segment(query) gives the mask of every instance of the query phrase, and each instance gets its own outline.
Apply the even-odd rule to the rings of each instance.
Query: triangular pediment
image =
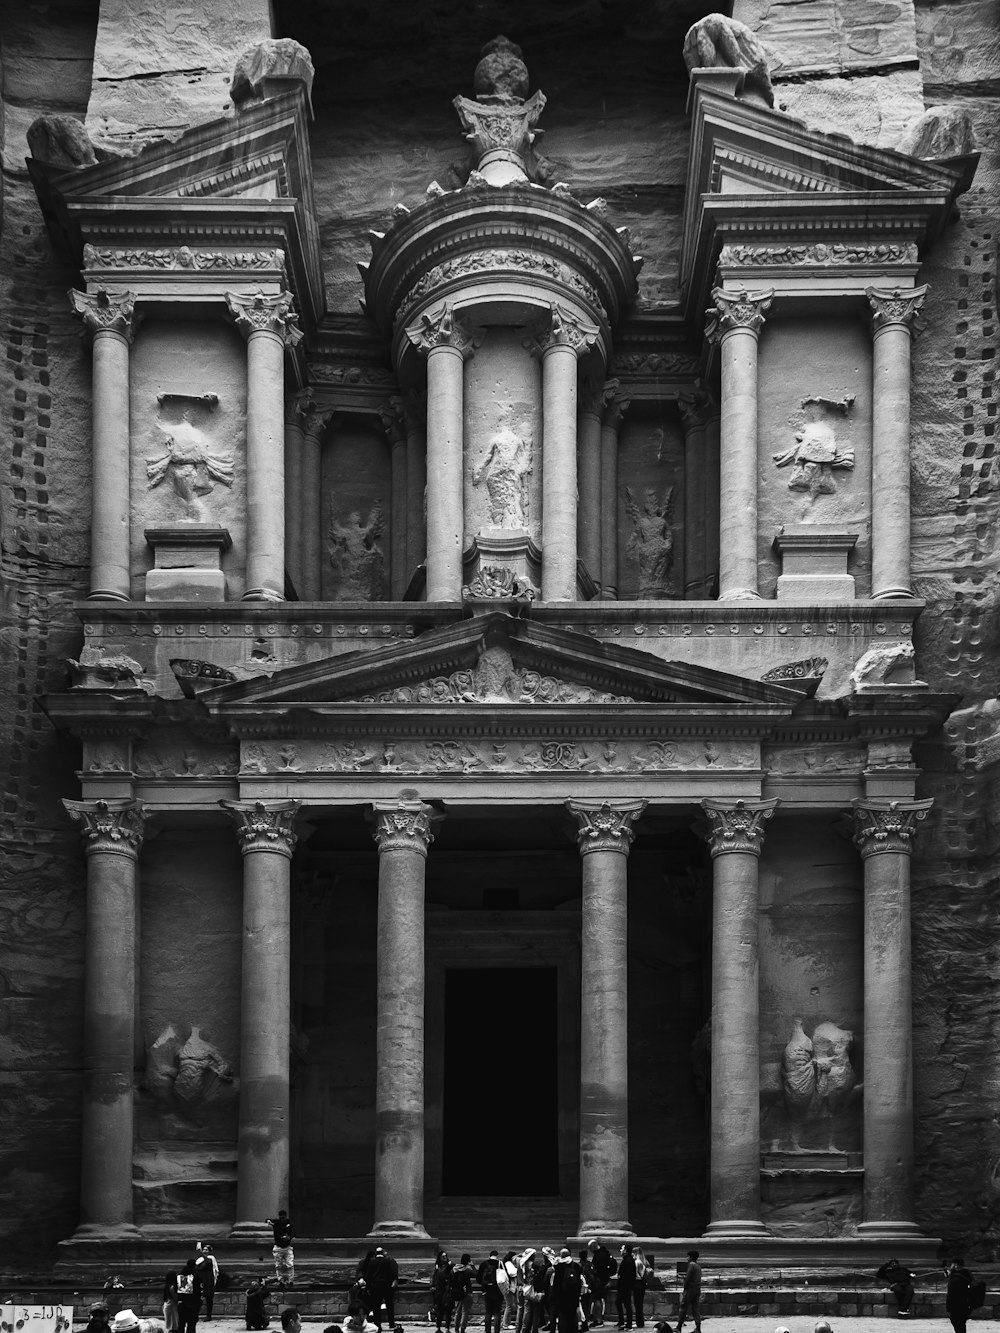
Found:
[[[492,614],[426,633],[402,645],[337,656],[283,670],[269,676],[200,689],[201,682],[186,680],[184,664],[174,666],[182,685],[214,713],[222,716],[232,709],[304,708],[351,703],[361,708],[509,707],[662,704],[731,710],[792,710],[802,693],[786,687],[748,679],[688,663],[665,662],[650,653],[596,641],[589,636],[504,614]]]

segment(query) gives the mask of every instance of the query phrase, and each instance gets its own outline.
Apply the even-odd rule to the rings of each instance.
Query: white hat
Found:
[[[819,1319],[814,1326],[814,1333],[832,1333],[831,1325],[829,1323],[826,1319]]]
[[[125,1309],[116,1314],[112,1323],[112,1327],[115,1333],[124,1333],[131,1330],[139,1330],[140,1322],[134,1311],[130,1309]]]

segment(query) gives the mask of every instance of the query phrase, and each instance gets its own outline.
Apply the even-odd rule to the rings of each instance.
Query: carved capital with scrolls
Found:
[[[72,821],[79,826],[86,854],[117,854],[136,861],[142,844],[146,819],[146,809],[140,801],[126,799],[86,801],[66,800],[62,802]]]
[[[865,292],[871,306],[873,331],[876,335],[893,326],[904,328],[912,335],[920,332],[924,326],[920,313],[928,289],[926,285],[919,288],[904,290],[867,287]]]
[[[635,835],[634,825],[647,807],[648,801],[621,801],[587,802],[568,800],[564,804],[577,823],[577,837],[580,854],[584,855],[596,851],[612,851],[627,856]]]
[[[592,383],[585,385],[581,394],[580,407],[581,412],[601,419],[605,411],[613,401],[620,388],[620,381],[616,379],[610,379],[596,384]]]
[[[878,800],[857,799],[853,802],[854,828],[854,840],[863,858],[882,853],[910,853],[918,823],[924,819],[933,805],[933,799],[916,801]]]
[[[765,314],[772,304],[774,290],[748,291],[744,289],[728,292],[719,287],[712,290],[713,307],[707,311],[706,335],[710,341],[718,342],[728,333],[739,331],[749,333],[757,337],[765,321]]]
[[[387,440],[390,446],[405,445],[407,429],[404,403],[401,396],[396,395],[378,409],[377,413]]]
[[[101,333],[109,332],[117,335],[131,344],[142,318],[134,313],[135,294],[131,292],[112,293],[103,288],[98,288],[94,293],[86,293],[73,289],[69,293],[72,308],[83,320],[86,329],[92,338]]]
[[[765,822],[772,817],[779,803],[777,799],[749,802],[740,800],[732,803],[711,799],[706,799],[700,802],[709,822],[709,829],[704,833],[712,858],[729,853],[747,853],[759,857],[763,848]]]
[[[696,387],[693,391],[681,393],[677,401],[683,427],[686,433],[703,430],[717,411],[710,393]]]
[[[334,419],[335,413],[333,409],[318,407],[312,402],[305,413],[302,425],[304,436],[318,441],[323,437]]]
[[[426,858],[428,848],[434,837],[431,827],[434,812],[431,807],[419,801],[373,803],[375,823],[374,836],[380,856],[385,851],[403,850],[410,851]]]
[[[566,348],[573,350],[578,358],[584,355],[594,345],[600,331],[598,327],[585,322],[564,307],[557,303],[550,306],[550,322],[548,328],[536,334],[528,344],[534,355],[544,356],[555,349]]]
[[[314,409],[314,404],[308,391],[297,393],[287,398],[285,406],[285,424],[290,427],[304,429],[306,419],[310,411]]]
[[[605,405],[602,415],[602,427],[618,432],[631,406],[631,399],[614,397]]]
[[[470,326],[456,316],[451,305],[447,303],[436,317],[425,314],[421,316],[420,323],[406,329],[406,336],[415,348],[425,356],[438,348],[445,347],[458,351],[464,359],[473,355],[476,347],[483,341],[484,329]]]
[[[287,347],[294,347],[304,336],[298,326],[298,317],[293,308],[292,293],[284,292],[269,296],[259,292],[245,296],[226,291],[225,296],[228,311],[239,332],[247,339],[255,333],[265,332],[278,336]]]
[[[234,801],[222,799],[218,802],[229,814],[235,825],[235,832],[244,856],[258,852],[271,852],[291,858],[297,841],[294,825],[301,805],[300,801]]]

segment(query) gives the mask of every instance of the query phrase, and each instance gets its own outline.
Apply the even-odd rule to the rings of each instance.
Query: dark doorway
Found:
[[[449,969],[445,975],[445,1021],[442,1191],[444,1195],[550,1196],[559,1194],[557,1134],[557,968]]]

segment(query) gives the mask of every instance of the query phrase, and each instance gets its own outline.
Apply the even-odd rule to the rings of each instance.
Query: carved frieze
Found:
[[[187,246],[129,249],[95,246],[87,243],[84,248],[84,268],[140,270],[245,271],[282,269],[286,260],[282,249],[236,250],[199,250]]]
[[[149,779],[234,776],[239,770],[239,762],[234,742],[212,745],[190,740],[186,735],[180,734],[161,738],[154,735],[149,739],[141,740],[134,745],[132,768],[137,777]]]
[[[616,374],[634,376],[654,376],[684,378],[694,378],[698,369],[698,359],[686,353],[676,352],[645,352],[647,353],[617,354],[614,358],[612,368]]]
[[[345,386],[372,387],[391,389],[396,387],[396,376],[391,372],[375,366],[351,366],[326,364],[319,362],[311,362],[309,369],[310,380],[315,383]]]
[[[919,260],[916,243],[885,243],[843,242],[770,245],[732,244],[724,246],[720,254],[719,266],[774,266],[836,266],[883,265],[915,263]]]
[[[533,276],[548,277],[580,295],[595,309],[603,310],[597,290],[569,265],[550,256],[525,250],[499,248],[487,250],[481,250],[446,261],[427,271],[407,292],[402,302],[398,318],[404,317],[406,309],[419,299],[451,280],[478,274],[514,272]]]
[[[761,676],[761,680],[768,683],[789,684],[796,684],[814,681],[818,684],[822,679],[829,665],[828,659],[820,656],[813,656],[797,661],[783,664],[767,671]]]

